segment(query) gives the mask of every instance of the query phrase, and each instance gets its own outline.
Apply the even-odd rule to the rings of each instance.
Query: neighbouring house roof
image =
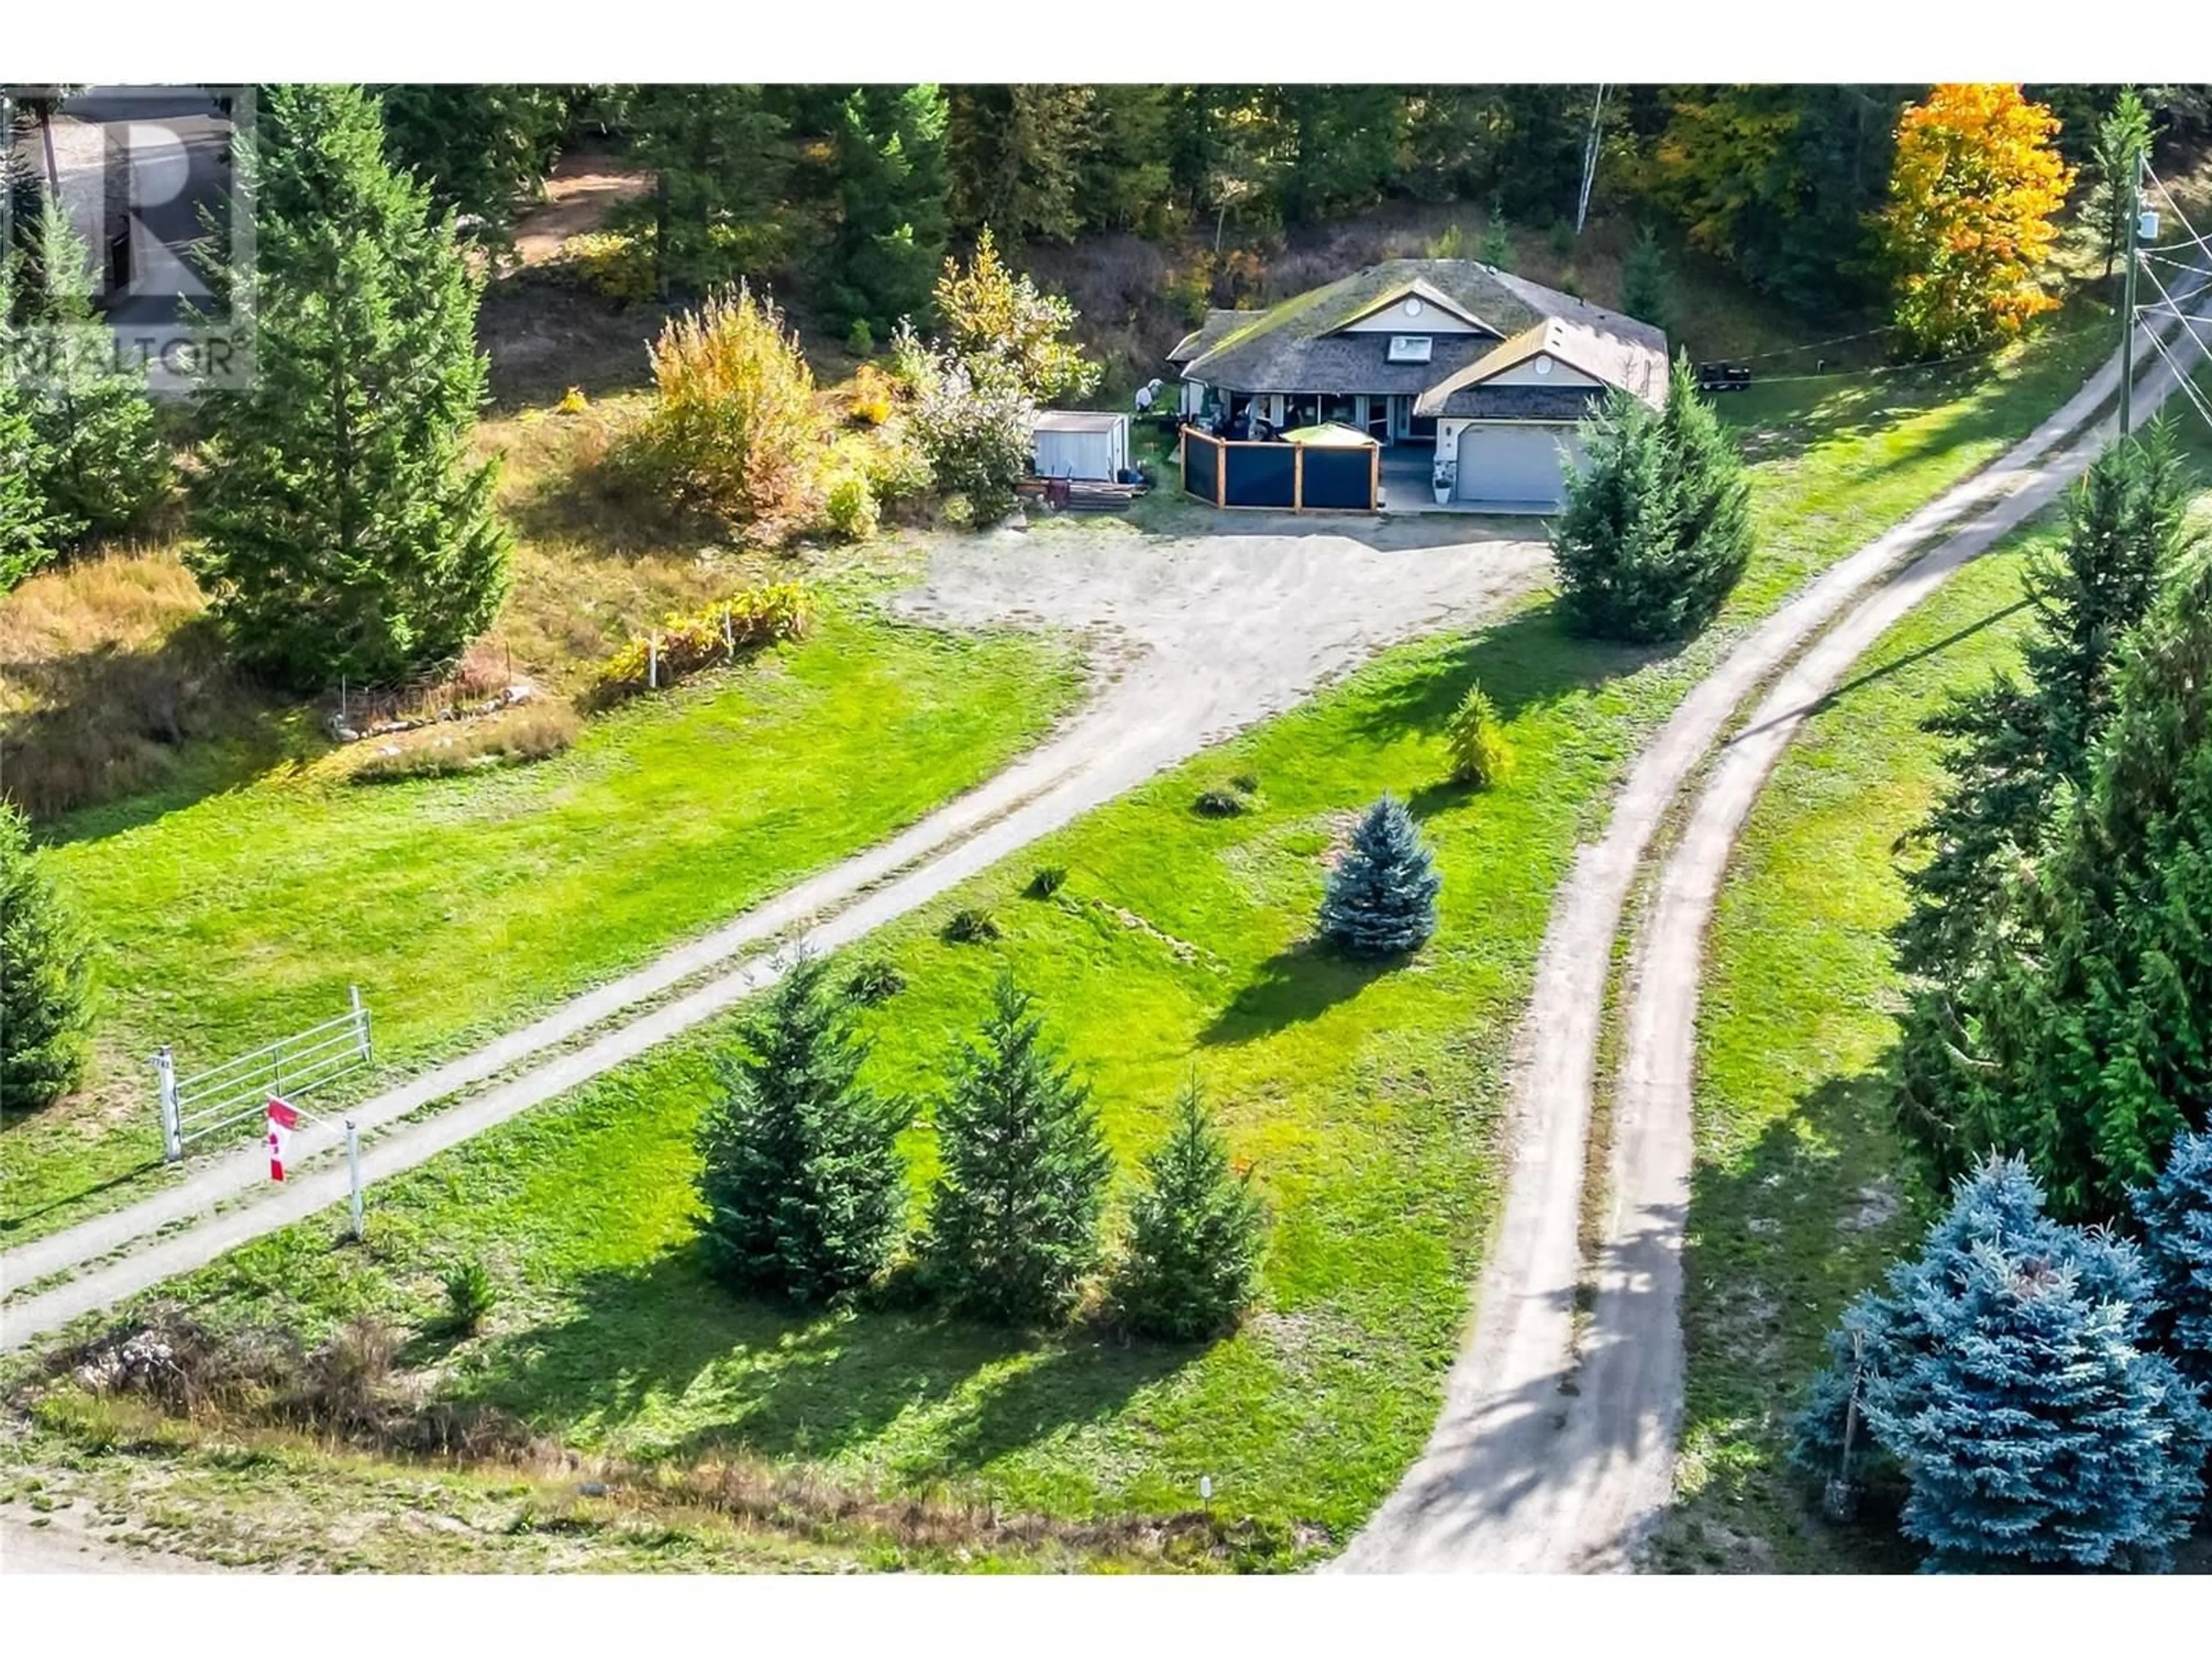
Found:
[[[1553,321],[1562,325],[1557,356],[1594,377],[1645,397],[1663,394],[1667,341],[1659,329],[1474,260],[1404,259],[1383,262],[1260,312],[1214,311],[1169,355],[1186,377],[1242,392],[1349,392],[1425,394],[1449,382],[1455,391],[1512,366],[1519,358],[1474,373],[1507,345],[1517,348],[1533,333],[1540,350]],[[1339,331],[1413,293],[1485,331],[1471,334],[1437,333],[1427,363],[1388,363],[1388,333]],[[1424,396],[1419,413],[1433,412]]]
[[[1574,393],[1574,388],[1488,388],[1481,384],[1540,356],[1547,356],[1610,386],[1621,388],[1656,408],[1664,403],[1668,368],[1662,335],[1656,342],[1630,337],[1620,332],[1553,316],[1548,317],[1498,345],[1474,362],[1440,380],[1422,395],[1415,407],[1416,414],[1455,416],[1474,413],[1469,405],[1482,394],[1525,389],[1551,393]],[[1638,324],[1637,328],[1656,337],[1659,331]]]

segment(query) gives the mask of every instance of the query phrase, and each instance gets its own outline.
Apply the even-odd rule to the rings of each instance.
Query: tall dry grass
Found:
[[[0,791],[36,818],[156,786],[175,768],[188,741],[233,733],[252,722],[267,704],[231,670],[196,582],[170,551],[125,550],[70,562],[40,574],[0,599]]]

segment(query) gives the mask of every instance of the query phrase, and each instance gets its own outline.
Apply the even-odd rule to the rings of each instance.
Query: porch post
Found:
[[[1304,444],[1293,445],[1293,512],[1303,512],[1303,477],[1305,447]]]
[[[1370,448],[1370,511],[1376,510],[1380,500],[1379,471],[1380,464],[1380,446]]]
[[[1216,505],[1218,509],[1225,511],[1225,482],[1230,444],[1224,440],[1217,444],[1216,467]]]

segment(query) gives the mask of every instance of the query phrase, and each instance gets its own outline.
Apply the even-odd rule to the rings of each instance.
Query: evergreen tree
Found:
[[[571,107],[570,90],[550,86],[455,82],[392,85],[380,88],[387,151],[396,166],[411,172],[428,188],[434,211],[454,213],[474,240],[500,247],[510,246],[516,208],[538,193],[556,158]]]
[[[1664,258],[1652,227],[1643,226],[1623,262],[1621,309],[1629,315],[1662,329],[1665,328],[1668,285]]]
[[[1417,950],[1433,935],[1437,924],[1437,899],[1442,883],[1427,846],[1406,807],[1387,793],[1367,813],[1328,879],[1320,914],[1322,936],[1351,956],[1384,958]]]
[[[2015,879],[2006,894],[2023,918],[2015,936],[2001,939],[1989,969],[1960,994],[1974,1030],[1976,1061],[1960,1113],[1960,1142],[2021,1150],[2062,1215],[2109,1216],[2125,1205],[2129,1190],[2153,1180],[2179,1135],[2206,1128],[2212,1103],[2212,562],[2200,559],[2159,603],[2134,640],[2088,789],[2062,812],[2032,881]]]
[[[1586,635],[1642,642],[1686,637],[1711,622],[1747,566],[1751,549],[1748,482],[1733,442],[1698,391],[1685,357],[1674,366],[1664,409],[1656,412],[1625,392],[1614,391],[1584,428],[1588,467],[1568,482],[1566,504],[1550,532],[1565,612],[1571,626]]]
[[[1027,994],[1002,972],[979,1042],[969,1044],[959,1073],[936,1114],[943,1170],[935,1187],[927,1255],[930,1274],[957,1305],[988,1318],[1010,1322],[1037,1322],[1063,1316],[1097,1258],[1099,1223],[1112,1163],[1087,1087],[1057,1061]]]
[[[1501,780],[1510,769],[1513,754],[1501,727],[1500,715],[1493,702],[1479,684],[1471,685],[1446,724],[1445,738],[1452,761],[1451,777],[1454,782],[1486,789]]]
[[[655,191],[624,216],[645,231],[653,255],[656,287],[664,300],[680,290],[700,293],[743,276],[762,275],[778,265],[787,252],[779,211],[793,162],[786,124],[769,89],[750,84],[639,86],[623,100],[619,112],[629,132],[632,155],[655,174]]]
[[[32,418],[47,453],[39,481],[51,515],[78,540],[119,536],[141,528],[167,496],[173,480],[167,447],[161,434],[143,367],[127,367],[117,358],[110,333],[94,321],[88,253],[64,213],[51,206],[42,213],[38,230],[40,290],[24,307],[31,325],[46,331],[46,370],[27,391]]]
[[[1983,1246],[1977,1247],[1951,1283],[1931,1289],[1920,1310],[1933,1341],[1899,1392],[1905,1410],[1878,1395],[1868,1406],[1869,1428],[1903,1467],[1911,1492],[1899,1519],[1902,1531],[1929,1547],[1932,1571],[2164,1569],[2203,1496],[2202,1462],[2212,1422],[2168,1359],[2137,1346],[2141,1314],[2127,1302],[2094,1296],[2076,1269]]]
[[[1502,202],[1493,198],[1490,210],[1486,217],[1480,245],[1480,262],[1496,270],[1510,270],[1512,252],[1506,217]]]
[[[945,103],[939,88],[927,83],[907,87],[871,86],[854,89],[843,104],[836,137],[836,191],[839,223],[827,251],[826,298],[831,320],[841,332],[864,320],[878,337],[888,337],[901,319],[925,318],[946,241]]]
[[[88,974],[87,951],[52,883],[33,858],[27,821],[14,804],[0,799],[0,1109],[11,1114],[40,1109],[69,1091],[81,1077],[85,1057]]]
[[[2022,588],[2039,624],[2027,642],[2027,686],[2001,674],[1985,689],[1965,694],[1926,722],[1924,728],[1952,739],[1944,763],[1954,780],[1925,823],[1907,839],[1934,849],[1928,864],[1907,874],[1916,908],[1897,930],[1899,963],[1909,974],[1939,977],[1966,963],[2003,875],[2033,849],[2059,785],[2087,786],[2090,750],[2109,714],[2112,661],[2118,642],[2142,621],[2155,597],[2161,572],[2179,557],[2185,541],[2188,490],[2169,432],[2160,428],[2107,450],[2067,498],[2068,535],[2060,558],[2031,556]]]
[[[1959,1184],[1952,1210],[1929,1231],[1919,1257],[1892,1267],[1885,1289],[1860,1297],[1829,1341],[1832,1359],[1799,1420],[1792,1462],[1820,1480],[1839,1473],[1848,1410],[1856,1388],[1862,1421],[1852,1476],[1892,1500],[1902,1496],[1904,1529],[1931,1547],[1935,1567],[2158,1565],[2203,1493],[2199,1469],[2212,1420],[2167,1360],[2145,1346],[2154,1297],[2138,1252],[2106,1234],[2057,1224],[2045,1212],[2040,1192],[2021,1160],[1991,1160]]]
[[[52,452],[33,419],[26,389],[12,372],[0,372],[0,592],[4,592],[56,556],[74,534],[76,526],[55,514],[40,483],[52,465]],[[14,348],[5,326],[0,326],[0,363]]]
[[[1206,1338],[1232,1328],[1255,1293],[1266,1229],[1265,1207],[1250,1187],[1250,1171],[1233,1171],[1225,1139],[1208,1114],[1194,1077],[1179,1094],[1168,1136],[1146,1159],[1149,1182],[1132,1203],[1129,1245],[1115,1274],[1115,1299],[1124,1318],[1137,1330],[1178,1342]]]
[[[854,1034],[854,1006],[848,995],[830,987],[827,962],[810,957],[797,962],[744,1030],[741,1048],[716,1057],[720,1089],[699,1125],[701,1239],[712,1270],[732,1282],[811,1303],[862,1285],[884,1267],[902,1235],[907,1180],[896,1139],[914,1116],[911,1107],[878,1095],[857,1080],[868,1049]]]
[[[1091,137],[1092,88],[1081,85],[980,85],[956,86],[946,90],[945,152],[950,216],[965,234],[994,224],[1016,246],[1035,237],[1067,242],[1083,228],[1079,199],[1083,154]]]
[[[2110,277],[2118,252],[2125,243],[2137,169],[2148,152],[2152,135],[2149,112],[2134,88],[2124,88],[2111,111],[2098,122],[2089,158],[2095,175],[2085,216],[2098,228],[2104,245],[2106,277]]]
[[[488,374],[474,332],[477,294],[449,220],[429,222],[424,190],[386,162],[377,106],[357,88],[286,85],[268,92],[247,167],[257,186],[257,362],[251,386],[210,398],[209,453],[191,491],[192,562],[240,661],[280,683],[307,690],[346,676],[358,681],[386,680],[453,656],[492,619],[507,590],[508,538],[493,513],[495,462],[471,465],[465,450]]]
[[[1177,216],[1170,210],[1171,103],[1179,89],[1159,85],[1105,83],[1089,88],[1089,131],[1079,161],[1076,204],[1083,226],[1097,231],[1139,230],[1149,235],[1164,235],[1172,228]]]
[[[2183,1370],[2203,1388],[2212,1389],[2212,1131],[2178,1136],[2156,1183],[2134,1194],[2132,1208],[2143,1233],[2145,1253],[2161,1307],[2153,1326]]]
[[[1375,84],[1300,84],[1270,88],[1260,108],[1275,136],[1274,151],[1279,158],[1273,189],[1283,220],[1295,225],[1380,201],[1392,181],[1398,164],[1398,137],[1405,114],[1402,88]]]

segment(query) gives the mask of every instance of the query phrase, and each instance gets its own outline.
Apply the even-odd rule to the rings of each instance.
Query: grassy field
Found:
[[[1443,639],[1391,652],[1334,692],[1096,814],[871,943],[899,963],[910,988],[876,1013],[878,1079],[927,1099],[1002,960],[1039,994],[1071,1055],[1092,1075],[1125,1180],[1184,1074],[1203,1077],[1278,1217],[1261,1307],[1237,1337],[1199,1351],[1125,1344],[1088,1326],[1042,1338],[992,1331],[905,1305],[803,1316],[726,1295],[704,1280],[689,1249],[690,1138],[719,1030],[664,1051],[385,1187],[368,1250],[331,1249],[326,1224],[309,1224],[246,1249],[173,1288],[209,1318],[282,1318],[312,1334],[366,1310],[426,1334],[405,1352],[411,1386],[501,1409],[574,1446],[679,1468],[738,1449],[858,1488],[959,1492],[1067,1521],[1179,1513],[1210,1474],[1220,1509],[1258,1524],[1251,1560],[1281,1565],[1339,1546],[1390,1485],[1427,1431],[1499,1182],[1495,1139],[1504,1054],[1557,882],[1638,745],[1738,634],[1805,578],[1997,452],[2072,388],[2096,349],[2064,336],[1992,381],[1882,376],[1880,403],[1824,385],[1752,393],[1730,405],[1758,447],[1761,556],[1720,625],[1671,658],[1640,660],[1565,640],[1540,607],[1472,638]],[[1386,787],[1413,798],[1446,872],[1443,929],[1413,968],[1372,975],[1316,953],[1305,942],[1328,850],[1353,813]],[[1440,720],[1474,678],[1499,702],[1521,759],[1510,784],[1481,797],[1441,787]],[[431,1337],[442,1270],[470,1254],[487,1261],[503,1293],[483,1334],[457,1345]],[[1192,814],[1194,791],[1248,770],[1261,779],[1260,810],[1229,821]],[[936,933],[951,908],[981,903],[998,913],[1006,937],[994,946],[949,945]],[[1073,872],[1051,901],[1020,896],[1041,863]],[[927,1116],[910,1145],[917,1193],[933,1164]]]
[[[63,1224],[114,1193],[106,1184],[159,1157],[144,1057],[167,1041],[187,1071],[338,1012],[356,983],[370,1006],[386,1075],[422,1065],[724,919],[884,836],[999,769],[1073,702],[1080,681],[1072,650],[1038,635],[957,635],[888,622],[853,590],[832,603],[811,638],[592,721],[570,752],[530,767],[458,778],[362,787],[334,779],[315,761],[280,766],[222,793],[144,795],[64,819],[44,860],[95,938],[100,1056],[92,1111],[11,1118],[0,1141],[0,1236],[15,1241]]]

